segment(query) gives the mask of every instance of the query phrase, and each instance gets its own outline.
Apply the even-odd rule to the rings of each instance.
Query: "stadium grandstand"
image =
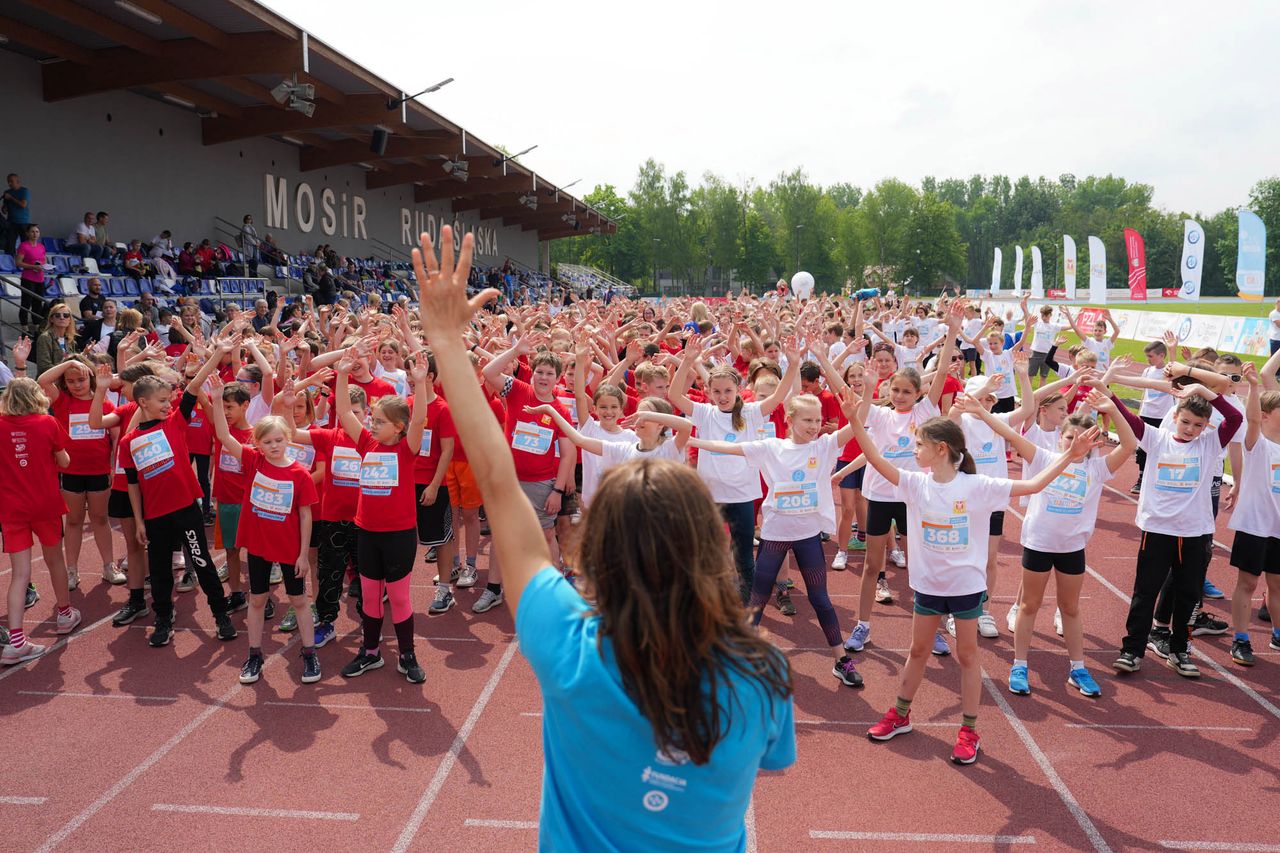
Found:
[[[230,304],[307,293],[364,297],[377,291],[385,302],[413,298],[408,254],[421,230],[437,235],[444,224],[476,237],[475,283],[499,286],[511,300],[546,298],[561,283],[550,278],[549,241],[586,232],[613,233],[615,223],[537,174],[260,4],[245,0],[14,0],[0,8],[0,70],[7,84],[0,99],[6,115],[21,117],[4,143],[0,169],[7,177],[0,262],[2,338],[6,350],[52,299],[75,303],[92,289],[125,308],[149,293],[160,307],[191,298],[211,317]],[[38,226],[44,276],[20,268],[17,249],[29,223]]]

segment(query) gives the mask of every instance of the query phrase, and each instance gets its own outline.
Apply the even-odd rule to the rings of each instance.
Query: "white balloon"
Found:
[[[797,299],[809,299],[812,295],[815,283],[814,278],[811,274],[805,271],[798,271],[791,279],[791,288],[792,292]]]

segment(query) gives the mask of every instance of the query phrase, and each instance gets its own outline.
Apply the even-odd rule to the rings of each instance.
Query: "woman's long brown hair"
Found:
[[[761,696],[790,697],[792,688],[789,666],[783,655],[749,626],[723,520],[704,483],[691,467],[652,458],[618,466],[605,473],[584,519],[577,562],[595,594],[595,611],[601,619],[600,637],[610,638],[624,688],[652,727],[656,743],[664,750],[682,750],[697,766],[708,762],[717,743],[726,735],[732,709],[719,700],[733,672],[759,682]],[[733,694],[727,704],[739,707],[753,697]]]

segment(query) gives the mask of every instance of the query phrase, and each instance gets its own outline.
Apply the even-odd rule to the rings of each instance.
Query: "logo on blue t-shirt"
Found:
[[[664,810],[667,806],[669,802],[668,795],[661,791],[656,790],[652,790],[645,793],[642,801],[645,809],[655,813]]]

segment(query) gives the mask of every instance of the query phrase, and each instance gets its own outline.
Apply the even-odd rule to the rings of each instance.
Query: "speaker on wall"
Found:
[[[384,156],[385,154],[390,133],[386,130],[381,128],[375,128],[373,132],[370,147],[372,152],[379,156]]]

